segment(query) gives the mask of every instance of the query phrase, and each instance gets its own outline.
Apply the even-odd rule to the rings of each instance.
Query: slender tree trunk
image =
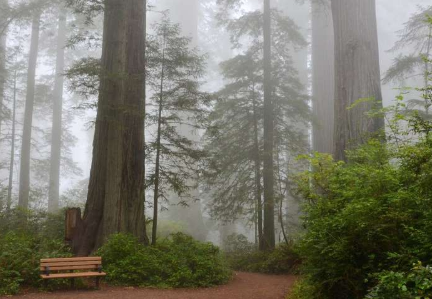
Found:
[[[379,109],[382,105],[378,43],[375,0],[332,0],[331,4],[333,16],[335,40],[335,124],[334,147],[334,156],[336,160],[346,160],[346,150],[354,147],[365,142],[370,135],[378,132],[385,127],[383,117],[371,117],[364,115],[374,107]],[[364,98],[373,98],[376,104],[370,101],[358,105],[352,109],[348,109],[357,101]]]
[[[334,37],[332,15],[330,7],[326,6],[321,3],[312,2],[312,78],[314,123],[313,130],[313,150],[319,152],[333,154],[334,115]]]
[[[144,34],[145,26],[145,0],[105,0],[105,6],[103,44],[102,49],[102,70],[94,142],[92,167],[90,175],[89,190],[83,221],[73,238],[72,246],[75,253],[79,255],[88,255],[105,241],[111,234],[120,232],[133,234],[144,242],[148,241],[145,230],[144,207],[144,154],[145,70],[145,38]]]
[[[425,106],[425,113],[428,117],[431,104],[431,100],[430,94],[431,92],[429,86],[430,77],[430,73],[429,66],[431,62],[430,59],[430,54],[432,46],[432,26],[429,27],[427,46],[426,47],[426,52],[424,64],[424,72],[425,72],[424,76],[424,80]]]
[[[257,222],[257,228],[259,249],[263,251],[263,237],[262,200],[261,175],[261,162],[259,142],[258,121],[256,102],[255,86],[253,86],[253,111],[254,133],[254,139],[255,161],[255,175],[256,195],[257,219],[256,224]]]
[[[41,12],[39,10],[34,12],[32,24],[31,40],[29,56],[29,61],[27,77],[27,88],[25,109],[24,116],[24,121],[21,152],[20,171],[19,196],[19,201],[18,206],[27,210],[29,202],[30,182],[30,160],[33,113],[34,103],[35,81],[35,77],[37,61],[38,51]]]
[[[50,169],[49,194],[48,207],[48,212],[53,213],[57,212],[59,208],[59,198],[60,176],[61,153],[62,139],[61,141],[62,131],[62,118],[63,96],[63,83],[64,79],[63,76],[65,61],[64,63],[65,58],[66,30],[66,13],[64,9],[62,9],[59,16],[58,25],[57,46],[56,69],[56,76],[54,85],[53,100],[53,111],[52,134],[51,150]]]
[[[169,213],[174,219],[185,223],[188,229],[187,233],[188,233],[198,240],[205,241],[208,232],[204,222],[201,196],[199,192],[199,188],[194,188],[189,191],[190,196],[187,207],[179,205],[170,207]],[[181,25],[182,35],[193,38],[190,44],[191,49],[198,46],[198,30],[200,6],[200,0],[190,0],[174,1],[170,0],[166,2],[171,11],[172,20],[180,24]],[[177,128],[178,133],[188,139],[198,144],[200,140],[199,132],[194,131],[189,125],[179,125]],[[197,176],[191,177],[187,184],[192,186],[199,182],[199,177]],[[190,116],[189,113],[185,112],[178,115],[186,121]],[[177,195],[173,192],[170,197],[170,200],[174,202],[179,200]]]
[[[274,129],[272,93],[272,81],[271,74],[272,70],[271,59],[271,11],[270,0],[264,0],[264,151],[263,156],[264,168],[263,172],[264,184],[264,217],[263,240],[263,250],[275,249],[275,235],[274,212],[274,163],[273,158],[274,136]]]
[[[0,142],[2,137],[1,131],[2,129],[2,122],[4,118],[3,115],[4,114],[3,109],[3,104],[5,96],[5,89],[7,73],[6,64],[6,47],[7,29],[0,31]],[[3,13],[7,11],[8,5],[8,0],[0,0],[0,19],[5,19],[6,17]]]
[[[154,192],[153,215],[152,240],[152,245],[156,245],[157,239],[158,210],[159,189],[160,173],[160,167],[161,145],[161,126],[162,122],[163,100],[163,95],[164,73],[164,67],[165,51],[164,47],[162,55],[161,75],[160,86],[159,104],[158,117],[157,135],[156,144],[156,152],[155,171]]]
[[[14,171],[15,149],[16,127],[16,105],[17,85],[16,87],[17,79],[17,72],[15,69],[14,77],[13,96],[12,119],[12,124],[11,147],[10,161],[9,172],[8,192],[7,199],[7,211],[10,211],[12,200],[12,195],[13,179]]]

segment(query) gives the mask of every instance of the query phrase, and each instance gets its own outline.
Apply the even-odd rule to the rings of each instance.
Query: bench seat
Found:
[[[106,272],[102,272],[102,261],[101,257],[74,257],[72,258],[63,258],[41,259],[40,264],[40,277],[46,282],[51,279],[71,279],[72,286],[74,286],[74,278],[89,277],[95,278],[96,286],[99,287],[99,278],[106,276]]]
[[[73,273],[56,273],[48,275],[43,274],[42,273],[41,278],[46,279],[65,278],[70,278],[89,277],[95,277],[106,276],[106,273],[102,272],[101,273],[95,272],[77,272]]]

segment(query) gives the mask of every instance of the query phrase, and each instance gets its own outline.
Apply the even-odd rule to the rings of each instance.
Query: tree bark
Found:
[[[371,117],[364,115],[374,107],[380,109],[382,104],[378,43],[375,0],[331,0],[334,25],[335,45],[335,112],[334,155],[336,160],[347,160],[345,151],[365,142],[370,135],[378,132],[385,127],[383,117]],[[347,109],[357,101],[364,98],[374,98],[376,104],[370,101],[360,104],[351,109]]]
[[[263,163],[264,167],[263,171],[264,189],[264,217],[263,240],[263,250],[270,250],[275,248],[275,235],[274,212],[274,163],[273,159],[274,141],[274,128],[272,94],[272,81],[271,74],[272,70],[271,59],[271,9],[270,0],[264,0],[264,26],[263,30],[264,38],[264,144]]]
[[[90,176],[89,191],[82,224],[75,235],[72,244],[74,252],[79,255],[88,255],[105,241],[112,234],[121,232],[133,234],[144,242],[148,242],[145,230],[144,207],[144,142],[145,90],[145,0],[105,0],[104,28],[102,52],[102,70],[93,148],[93,158]]]
[[[3,116],[4,112],[3,111],[3,104],[5,96],[5,89],[7,73],[6,64],[6,44],[7,32],[7,30],[0,31],[0,140],[1,142],[2,133],[1,135]],[[6,19],[5,13],[3,13],[7,11],[8,4],[8,0],[0,0],[0,19]]]
[[[161,132],[163,105],[163,93],[164,75],[165,49],[164,47],[162,54],[161,74],[159,99],[158,116],[157,136],[156,145],[156,150],[155,173],[154,190],[153,213],[152,241],[152,245],[156,245],[157,239],[158,210],[159,189],[160,173],[160,167],[161,145]],[[163,45],[165,45],[165,35],[164,40]]]
[[[312,78],[313,100],[313,113],[314,117],[313,134],[313,150],[319,152],[333,154],[334,116],[334,37],[332,15],[330,7],[320,3],[312,2]]]
[[[12,124],[11,147],[10,161],[9,170],[9,174],[8,191],[6,207],[7,211],[10,211],[12,200],[13,177],[14,173],[15,148],[16,128],[16,106],[17,84],[17,72],[15,69],[14,77],[13,96],[12,119]]]
[[[263,250],[263,225],[262,196],[262,189],[261,182],[262,178],[261,173],[261,159],[259,141],[258,120],[255,89],[255,86],[253,86],[253,112],[254,134],[254,139],[255,161],[255,175],[256,195],[257,223],[258,245],[259,250]]]
[[[60,176],[61,153],[62,139],[61,140],[62,132],[62,119],[63,97],[63,89],[64,77],[63,77],[65,61],[66,31],[66,13],[64,9],[61,9],[58,21],[58,25],[56,66],[56,70],[53,97],[53,110],[52,133],[51,149],[50,168],[49,194],[48,205],[48,212],[53,213],[57,212],[59,208],[59,198]]]
[[[38,51],[41,12],[38,10],[34,12],[32,24],[31,39],[27,77],[27,85],[26,100],[24,116],[24,121],[21,152],[20,169],[19,200],[18,206],[27,210],[29,203],[30,181],[30,160],[32,128],[34,102],[35,82],[35,77],[37,61]]]

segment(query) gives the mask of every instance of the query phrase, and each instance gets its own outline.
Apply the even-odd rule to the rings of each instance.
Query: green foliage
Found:
[[[42,220],[34,214],[18,211],[11,211],[10,215],[1,215],[1,231],[6,233],[0,234],[0,295],[17,294],[22,286],[40,287],[42,284],[39,268],[41,258],[66,257],[71,255],[60,237],[58,228],[59,222],[54,216]],[[49,285],[53,287],[65,284],[65,280],[58,280]],[[14,226],[14,230],[5,227],[5,223]],[[24,215],[31,216],[27,222],[23,217]]]
[[[102,256],[104,264],[104,270],[107,274],[107,280],[116,284],[138,286],[169,287],[175,288],[186,287],[207,287],[225,283],[231,278],[231,273],[224,263],[218,248],[209,243],[201,243],[184,234],[179,233],[173,235],[168,239],[161,241],[155,246],[143,246],[132,236],[120,234],[113,235],[97,253]]]
[[[313,170],[299,177],[299,191],[307,199],[305,223],[307,231],[299,247],[302,256],[305,260],[304,270],[318,290],[319,298],[363,298],[368,290],[376,284],[374,273],[385,271],[407,271],[411,265],[419,260],[427,264],[432,261],[432,211],[430,207],[432,194],[432,138],[421,129],[417,130],[416,126],[423,127],[421,121],[411,127],[416,133],[417,143],[383,143],[374,139],[358,149],[349,153],[349,163],[335,162],[327,155],[317,154],[309,159]],[[412,117],[411,122],[419,121]]]
[[[275,274],[286,274],[295,272],[298,266],[300,261],[298,256],[293,249],[293,245],[280,244],[275,250],[268,252],[257,251],[256,246],[248,241],[244,235],[238,234],[229,235],[226,244],[226,259],[233,270],[242,271]]]
[[[297,281],[286,298],[287,299],[309,299],[318,298],[316,288],[312,285],[310,283],[307,279],[302,279],[298,281]]]
[[[244,5],[242,1],[223,0],[218,2],[223,13],[219,14],[220,21],[230,34],[232,45],[240,53],[234,57],[221,63],[222,74],[226,84],[216,95],[205,137],[208,156],[205,167],[205,176],[211,198],[210,213],[214,219],[230,220],[245,216],[251,220],[256,219],[257,199],[261,197],[264,138],[263,139],[264,116],[263,23],[262,11],[245,12],[241,10],[231,13]],[[272,9],[273,26],[272,47],[278,54],[272,57],[272,75],[272,100],[274,108],[274,162],[275,192],[277,199],[284,198],[289,191],[290,176],[300,167],[289,158],[307,151],[307,136],[305,129],[309,124],[309,113],[308,98],[293,64],[292,49],[306,46],[307,44],[294,22],[280,11]]]
[[[403,272],[385,271],[378,274],[379,284],[365,297],[372,299],[394,299],[392,298],[406,299],[432,298],[432,268],[428,266],[423,266],[419,261],[411,271],[405,273]]]
[[[202,128],[202,123],[207,114],[205,107],[209,95],[201,91],[202,79],[205,73],[206,61],[206,55],[200,54],[198,50],[191,47],[192,39],[181,35],[181,27],[177,24],[172,23],[165,15],[158,23],[153,24],[154,33],[147,36],[146,51],[146,65],[147,69],[146,82],[150,96],[147,102],[146,127],[149,133],[146,137],[146,159],[151,167],[148,167],[146,185],[155,189],[158,199],[167,200],[174,193],[182,199],[191,197],[190,190],[196,187],[193,178],[197,176],[199,160],[203,158],[203,152],[193,136],[195,130]]]
[[[166,238],[173,234],[178,233],[185,233],[186,231],[186,225],[180,222],[171,221],[163,219],[160,219],[158,223],[157,239],[163,238]]]
[[[430,80],[431,71],[432,29],[432,22],[431,18],[432,10],[432,6],[424,7],[419,6],[420,11],[412,15],[408,22],[405,23],[405,28],[398,32],[400,38],[395,45],[392,50],[396,51],[404,49],[405,53],[400,53],[394,60],[393,64],[387,71],[383,80],[384,84],[392,81],[406,84],[406,80],[410,80],[414,79],[419,80],[424,84],[423,88],[416,89],[417,93],[412,94],[411,98],[408,102],[411,111],[416,111],[425,119],[431,119],[430,112],[431,99]],[[405,49],[413,52],[407,54]]]

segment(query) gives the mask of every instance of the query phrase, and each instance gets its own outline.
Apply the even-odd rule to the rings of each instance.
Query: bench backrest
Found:
[[[48,270],[49,271],[56,271],[85,270],[92,269],[101,270],[102,261],[101,257],[77,257],[73,258],[62,258],[40,259],[40,271],[44,272]]]

